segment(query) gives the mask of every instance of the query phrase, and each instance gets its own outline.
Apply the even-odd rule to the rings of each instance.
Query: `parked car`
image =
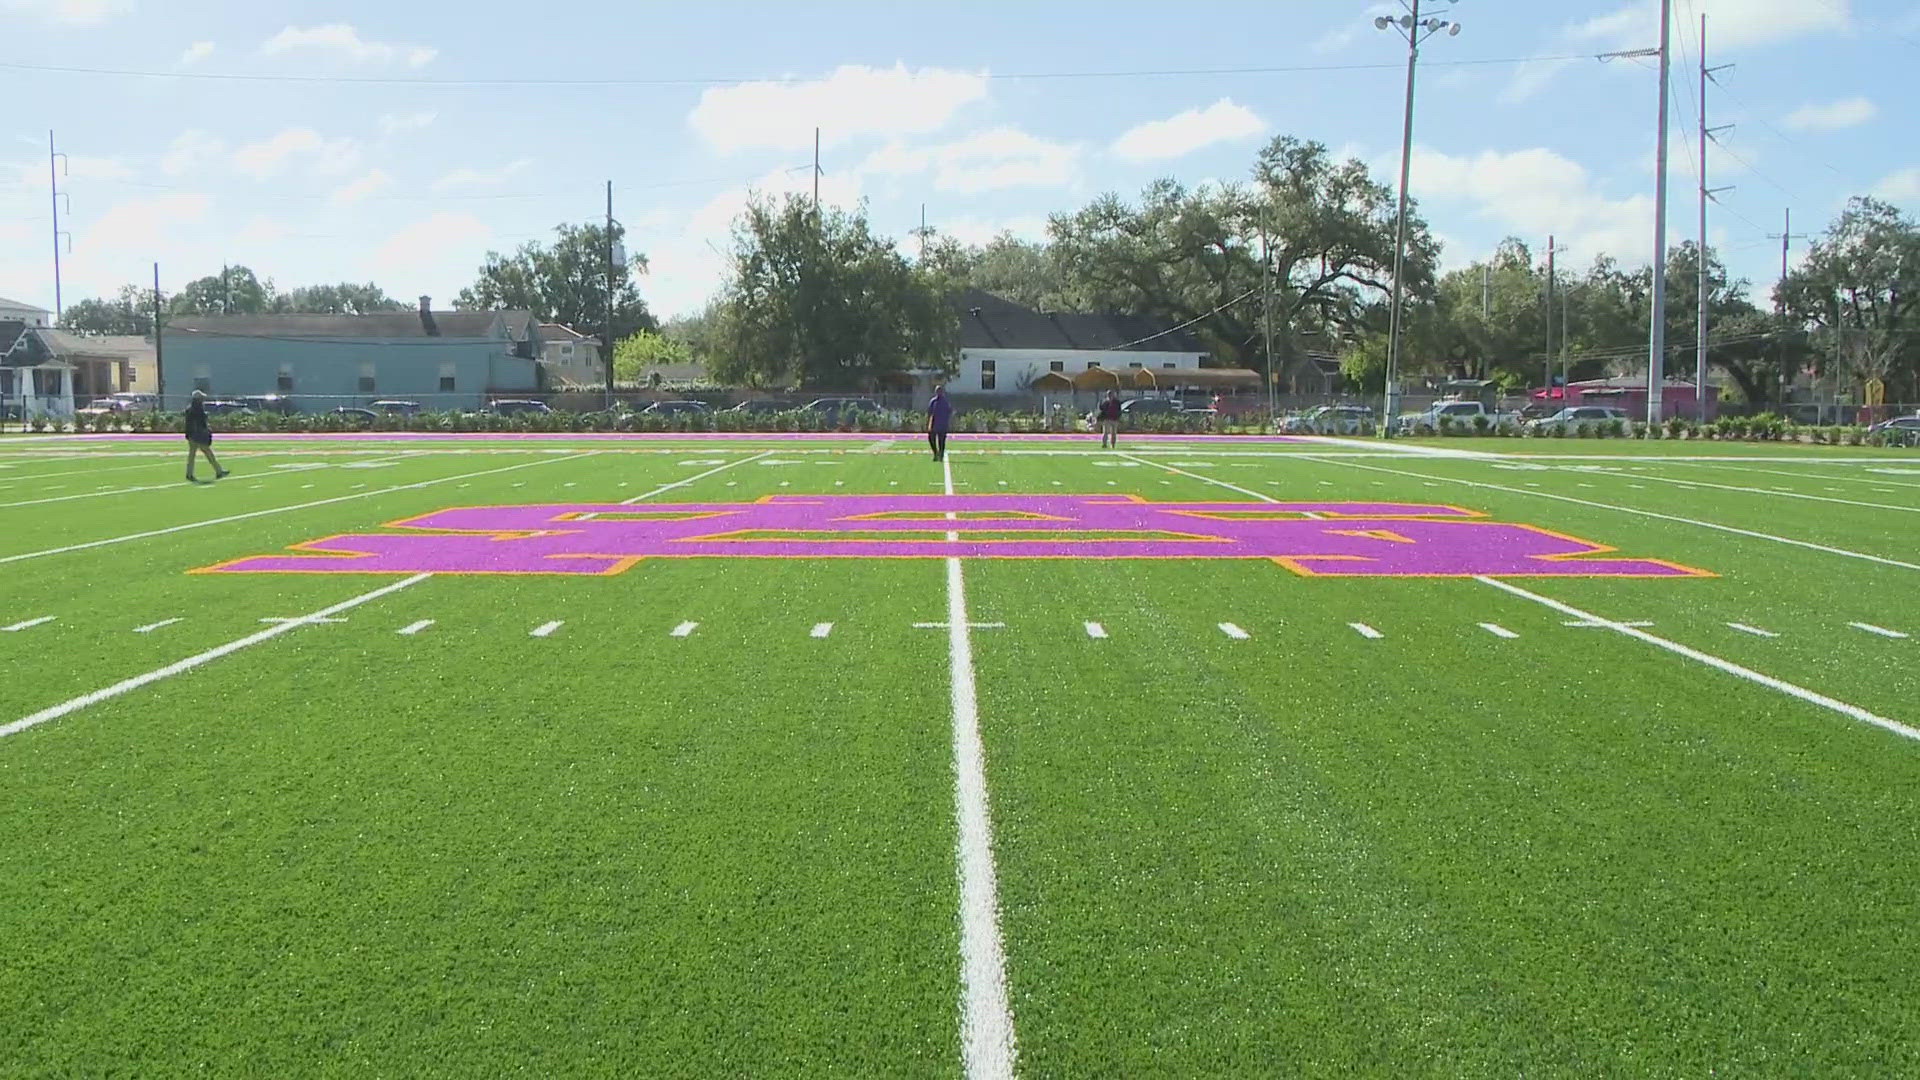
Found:
[[[1912,416],[1894,418],[1871,426],[1868,430],[1868,434],[1882,436],[1891,444],[1905,446],[1920,446],[1920,413]]]
[[[1478,401],[1443,400],[1435,403],[1422,412],[1400,416],[1395,422],[1395,429],[1401,432],[1411,432],[1424,427],[1438,430],[1443,419],[1456,426],[1473,427],[1477,417],[1485,417],[1490,426],[1518,421],[1518,414],[1493,410]]]
[[[1616,420],[1626,422],[1631,419],[1623,409],[1611,407],[1586,406],[1565,407],[1548,417],[1527,421],[1525,426],[1528,431],[1538,433],[1556,430],[1573,430],[1583,423],[1606,424]]]
[[[703,415],[712,411],[706,402],[695,400],[656,401],[640,411],[644,415],[650,415],[668,417],[679,415]]]
[[[834,397],[817,399],[802,406],[800,411],[821,414],[829,424],[852,420],[856,418],[877,418],[885,416],[886,412],[879,403],[867,398]]]
[[[209,416],[233,415],[250,415],[256,411],[244,401],[228,399],[213,399],[204,402],[204,409]]]
[[[122,414],[134,411],[131,404],[112,397],[95,398],[88,406],[75,410],[75,415],[79,417],[96,417]]]
[[[1314,407],[1299,415],[1281,418],[1276,424],[1276,430],[1280,433],[1342,435],[1358,435],[1370,433],[1374,425],[1374,413],[1371,407],[1351,405],[1322,405]]]
[[[792,406],[782,402],[765,399],[744,401],[733,406],[725,411],[747,415],[771,415],[792,410]]]
[[[293,414],[298,411],[289,397],[277,394],[243,396],[238,400],[257,412],[270,412],[284,416]]]
[[[330,414],[362,427],[370,426],[379,418],[378,414],[369,409],[343,406],[332,409]]]
[[[366,408],[374,413],[392,416],[401,416],[410,417],[421,411],[423,407],[419,402],[414,401],[390,399],[372,401]]]
[[[529,415],[550,415],[553,410],[546,404],[537,400],[504,399],[490,402],[483,412],[504,416]]]
[[[1149,416],[1198,415],[1212,415],[1211,408],[1188,409],[1181,402],[1172,399],[1136,397],[1124,400],[1120,403],[1123,421],[1136,420]],[[1083,418],[1089,429],[1097,426],[1097,410],[1087,412]]]

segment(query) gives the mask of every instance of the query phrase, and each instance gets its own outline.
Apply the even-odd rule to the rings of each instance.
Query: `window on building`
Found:
[[[1064,361],[1051,361],[1049,364],[1049,371],[1064,373]]]
[[[559,350],[561,356],[566,357],[571,357],[574,353],[574,346],[571,344],[563,344]]]
[[[363,362],[360,366],[358,382],[358,391],[362,394],[371,394],[376,392],[376,374],[375,365],[370,362]]]
[[[439,380],[439,391],[443,393],[452,393],[456,391],[456,379],[452,376],[442,376]]]
[[[294,381],[292,375],[285,373],[281,373],[277,378],[276,388],[278,392],[283,394],[292,392],[294,388]]]
[[[1101,364],[1097,361],[1088,361],[1086,365],[1088,370],[1101,369]]]
[[[5,398],[15,395],[14,376],[14,369],[0,369],[0,404]]]
[[[1140,369],[1144,367],[1144,364],[1140,362],[1129,362],[1129,368],[1134,369]]]
[[[59,396],[61,388],[61,378],[62,372],[58,370],[35,369],[33,373],[34,395],[42,397],[48,397]]]
[[[1167,370],[1176,370],[1176,364],[1169,362],[1163,364],[1163,368]]]
[[[980,389],[984,391],[994,389],[996,382],[996,362],[992,360],[981,360]]]

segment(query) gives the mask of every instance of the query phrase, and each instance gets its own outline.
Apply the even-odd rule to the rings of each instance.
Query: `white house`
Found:
[[[957,373],[946,383],[953,393],[1021,398],[1037,393],[1035,384],[1050,373],[1072,379],[1091,369],[1119,372],[1127,387],[1135,387],[1139,369],[1188,371],[1200,367],[1208,353],[1192,335],[1150,318],[1124,315],[1042,313],[989,293],[973,290],[955,298],[959,310],[961,351]]]
[[[30,327],[18,319],[0,320],[0,416],[22,419],[40,418],[65,419],[74,416],[73,367],[56,357],[40,335],[53,332],[40,327]]]
[[[16,321],[35,328],[52,326],[51,312],[33,305],[0,297],[0,322]]]
[[[606,368],[601,359],[598,339],[582,334],[568,326],[555,323],[542,323],[539,328],[541,344],[540,366],[545,369],[548,386],[602,388],[606,385]]]

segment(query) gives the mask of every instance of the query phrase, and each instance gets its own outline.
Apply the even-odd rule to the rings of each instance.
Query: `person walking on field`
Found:
[[[186,477],[189,482],[195,482],[194,468],[198,454],[204,454],[208,462],[215,470],[217,479],[225,478],[230,473],[221,467],[211,448],[212,436],[205,407],[205,393],[195,389],[185,415],[185,435],[189,448]]]
[[[943,461],[953,414],[953,408],[944,391],[944,385],[938,385],[928,406],[928,440],[935,461]]]
[[[1117,449],[1119,426],[1122,413],[1121,405],[1116,392],[1109,390],[1097,409],[1097,417],[1102,437],[1102,449],[1112,448]]]

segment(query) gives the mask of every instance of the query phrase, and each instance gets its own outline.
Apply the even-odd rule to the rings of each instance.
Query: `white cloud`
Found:
[[[1627,265],[1646,262],[1652,242],[1652,195],[1612,198],[1600,191],[1585,166],[1545,148],[1453,156],[1417,146],[1412,163],[1413,194],[1427,205],[1426,216],[1431,220],[1441,217],[1430,209],[1436,204],[1457,203],[1501,233],[1532,238],[1555,235],[1582,263],[1606,252]]]
[[[211,198],[203,194],[169,193],[115,204],[97,217],[75,238],[74,253],[83,260],[98,261],[114,257],[116,253],[154,252],[164,246],[177,228],[204,223],[211,207]]]
[[[497,169],[483,170],[468,168],[457,169],[436,180],[431,187],[436,191],[442,191],[493,186],[523,172],[532,166],[532,159],[521,158]]]
[[[897,137],[929,134],[943,128],[962,107],[987,97],[987,79],[981,74],[934,68],[909,70],[901,63],[889,69],[842,65],[824,79],[794,82],[759,81],[706,89],[687,121],[708,145],[725,152],[762,148],[788,151],[811,150],[816,126],[826,147],[864,136]]]
[[[445,275],[450,265],[480,266],[493,233],[487,223],[468,212],[438,211],[428,217],[405,227],[391,237],[374,252],[371,265],[379,268],[379,279],[396,295],[413,295],[424,290],[437,275]]]
[[[333,191],[328,197],[329,203],[336,206],[351,205],[392,185],[392,177],[382,169],[374,168],[363,176]]]
[[[1858,126],[1868,122],[1876,115],[1877,109],[1870,99],[1858,95],[1824,104],[1810,104],[1802,107],[1785,118],[1783,122],[1789,129],[1806,132],[1830,132]]]
[[[960,194],[974,194],[1016,187],[1065,187],[1076,179],[1081,147],[1045,140],[1008,126],[983,131],[953,142],[934,146],[912,147],[896,142],[869,155],[856,170],[862,173],[902,176],[931,171],[935,190]]]
[[[287,223],[257,213],[250,218],[234,239],[235,247],[242,251],[275,247],[291,234]]]
[[[1341,22],[1317,38],[1311,46],[1313,52],[1324,55],[1343,51],[1360,39],[1363,34],[1375,32],[1372,23],[1373,18],[1380,15],[1401,13],[1399,6],[1391,3],[1375,3],[1358,12],[1344,13],[1340,16]]]
[[[1027,215],[1012,218],[992,220],[977,218],[962,218],[947,222],[931,222],[937,235],[949,237],[967,246],[983,246],[1003,233],[1007,233],[1020,240],[1031,241],[1047,239],[1048,218],[1038,215]],[[918,249],[916,242],[903,247],[909,251]],[[915,241],[914,237],[907,235],[907,241]]]
[[[408,131],[422,129],[432,124],[438,116],[435,111],[422,111],[408,114],[385,114],[380,117],[378,123],[381,134],[390,136]]]
[[[211,41],[200,41],[192,44],[183,51],[177,62],[179,66],[190,66],[196,64],[210,56],[215,50],[215,43]]]
[[[1709,19],[1708,47],[1713,56],[1794,41],[1816,35],[1847,32],[1852,26],[1851,0],[1694,0],[1686,17],[1676,13],[1672,39],[1677,51],[1685,51],[1697,33],[1697,23],[1686,21],[1704,13]],[[1571,48],[1599,52],[1654,48],[1659,44],[1660,0],[1633,0],[1625,5],[1565,26],[1550,43],[1550,51],[1561,52]],[[1499,98],[1509,104],[1525,101],[1546,87],[1558,73],[1581,61],[1555,60],[1520,65]]]
[[[166,176],[179,176],[196,171],[225,154],[226,146],[223,141],[200,129],[189,129],[174,138],[160,161],[160,169]]]
[[[260,46],[262,54],[275,55],[301,50],[310,50],[334,53],[354,62],[370,64],[388,64],[403,62],[410,67],[419,68],[432,61],[437,55],[437,50],[429,47],[369,41],[361,38],[356,28],[349,24],[337,23],[303,28],[289,25]]]
[[[1162,161],[1177,158],[1214,144],[1257,136],[1266,129],[1266,122],[1247,108],[1224,97],[1203,109],[1189,109],[1169,118],[1142,123],[1123,133],[1113,144],[1112,153],[1122,160],[1134,163]]]
[[[36,17],[52,23],[79,26],[97,25],[134,9],[133,0],[0,0],[0,10]]]
[[[234,152],[232,159],[235,169],[256,179],[264,180],[280,172],[292,158],[310,155],[317,171],[323,174],[345,173],[357,163],[359,155],[358,146],[349,138],[325,139],[312,129],[302,127],[286,129],[267,139],[247,144]]]
[[[1902,169],[1885,177],[1873,187],[1873,194],[1878,198],[1898,202],[1908,202],[1920,200],[1920,167]]]

